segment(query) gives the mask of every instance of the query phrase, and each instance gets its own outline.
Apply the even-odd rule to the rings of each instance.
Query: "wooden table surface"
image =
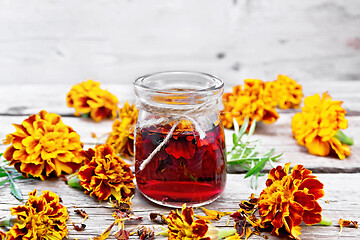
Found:
[[[351,147],[352,155],[343,160],[331,157],[319,157],[311,155],[293,139],[290,125],[292,116],[299,110],[292,110],[280,111],[280,118],[273,125],[258,124],[254,138],[261,139],[263,147],[267,149],[274,147],[277,153],[285,152],[278,165],[283,165],[287,162],[291,162],[293,167],[296,164],[302,164],[313,171],[324,184],[325,196],[319,201],[323,209],[323,215],[331,218],[334,223],[330,226],[303,226],[301,239],[360,239],[360,229],[350,228],[344,228],[343,232],[338,237],[339,227],[338,223],[339,218],[359,221],[360,209],[360,149],[357,145],[360,141],[360,81],[337,81],[323,82],[310,81],[302,83],[305,96],[328,91],[334,100],[344,100],[343,107],[347,110],[348,128],[344,132],[354,138],[355,145]],[[49,85],[23,85],[0,85],[0,139],[4,139],[7,134],[16,131],[11,123],[20,123],[31,114],[37,113],[42,109],[60,114],[64,123],[70,126],[77,131],[85,145],[84,149],[95,146],[96,142],[91,136],[91,131],[99,135],[111,131],[112,121],[108,120],[96,123],[89,120],[72,116],[75,109],[67,108],[65,98],[72,85],[65,84]],[[69,225],[69,239],[87,239],[101,234],[112,221],[112,209],[107,202],[100,203],[79,190],[71,188],[59,179],[41,181],[32,179],[16,180],[26,200],[28,193],[35,188],[39,190],[50,190],[58,194],[69,211],[71,221],[81,221],[80,217],[74,214],[73,210],[77,207],[85,210],[89,215],[89,219],[85,222],[87,226],[85,231],[77,232]],[[236,169],[232,169],[232,173],[229,173],[226,189],[219,199],[206,207],[223,211],[237,211],[239,201],[246,199],[253,192],[259,194],[265,185],[266,177],[260,178],[258,190],[251,190],[249,180],[244,180],[244,174],[236,173]],[[137,191],[133,200],[133,209],[136,215],[143,216],[143,221],[126,222],[126,228],[131,229],[139,224],[147,226],[153,225],[149,218],[149,212],[159,212],[167,214],[171,209],[155,205],[147,200]],[[9,193],[9,185],[5,184],[0,189],[0,217],[10,213],[9,208],[21,204]],[[102,85],[118,97],[122,105],[125,100],[134,101],[132,85]],[[232,223],[226,226],[227,217],[213,224],[217,227],[232,227]],[[226,130],[226,138],[229,145],[231,131]],[[0,152],[4,152],[7,146],[0,143]],[[263,239],[257,236],[253,236],[249,239]],[[226,92],[232,87],[227,85]],[[108,239],[116,239],[111,235]],[[271,236],[270,239],[279,239]],[[156,225],[155,229],[160,230]],[[271,168],[267,166],[267,171]],[[160,239],[165,237],[156,237]]]

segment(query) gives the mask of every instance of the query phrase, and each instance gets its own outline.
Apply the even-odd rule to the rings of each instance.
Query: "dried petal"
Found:
[[[358,222],[356,221],[349,220],[345,220],[341,218],[340,218],[338,222],[340,226],[340,230],[339,233],[340,235],[343,229],[343,227],[348,227],[352,224],[355,228],[358,228]]]
[[[205,212],[206,216],[196,215],[194,216],[200,219],[207,220],[219,220],[224,216],[229,215],[234,213],[232,212],[221,212],[214,210],[207,209],[203,207],[200,208]]]
[[[72,224],[75,230],[78,231],[84,231],[86,227],[86,225],[82,223],[81,224],[77,224],[72,222]]]
[[[130,236],[130,232],[124,229],[120,229],[119,231],[114,234],[116,235],[114,235],[116,239],[121,240],[128,240]]]
[[[93,240],[104,240],[108,238],[110,234],[111,230],[115,224],[115,222],[114,222],[109,226],[108,226],[106,230],[99,236],[94,237]]]
[[[88,217],[88,215],[85,210],[79,209],[75,209],[74,212],[80,215],[84,218],[84,222]]]
[[[150,213],[150,219],[153,221],[155,221],[158,216],[160,217],[161,221],[162,224],[166,224],[168,223],[165,215],[164,215],[160,213]]]

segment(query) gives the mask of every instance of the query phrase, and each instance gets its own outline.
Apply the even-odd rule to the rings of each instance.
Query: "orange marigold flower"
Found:
[[[55,193],[48,191],[43,191],[41,196],[37,197],[37,189],[29,193],[29,198],[25,205],[11,208],[11,214],[16,215],[19,222],[14,224],[14,226],[7,233],[7,240],[24,239],[58,239],[60,240],[67,236],[68,230],[66,222],[69,217],[66,207],[60,204],[60,199]]]
[[[5,240],[6,234],[0,230],[0,240]]]
[[[258,121],[262,121],[266,123],[273,123],[280,117],[274,108],[276,104],[269,94],[267,92],[265,83],[263,81],[255,79],[245,79],[244,90],[241,85],[233,87],[233,92],[229,93],[225,93],[223,96],[223,102],[224,108],[221,113],[221,119],[224,127],[229,128],[233,128],[233,117],[237,121],[240,126],[243,124],[245,118],[248,117],[251,123],[255,120]]]
[[[341,107],[342,101],[332,101],[331,97],[326,91],[321,98],[319,94],[317,94],[305,98],[304,103],[304,107],[302,107],[302,112],[295,114],[291,124],[293,133],[295,138],[299,144],[306,147],[311,154],[316,155],[325,156],[329,155],[331,149],[333,149],[340,159],[343,159],[351,153],[349,146],[340,142],[335,136],[339,130],[347,128],[347,121],[345,118],[346,111]]]
[[[66,101],[67,99],[67,107],[75,107],[75,116],[79,116],[82,114],[89,114],[92,119],[97,122],[103,119],[111,118],[112,119],[117,116],[117,108],[118,99],[112,94],[108,91],[100,88],[100,83],[90,80],[86,81],[76,85],[75,84],[67,94]]]
[[[205,220],[199,219],[194,221],[194,212],[192,207],[187,207],[184,203],[182,210],[180,215],[178,211],[172,210],[167,218],[168,224],[168,235],[169,233],[168,239],[184,239],[205,240],[209,240],[212,238],[208,236],[209,230],[209,226]]]
[[[264,189],[260,195],[258,202],[259,213],[261,217],[260,222],[261,228],[272,227],[272,234],[279,237],[279,230],[282,229],[286,230],[292,238],[300,239],[299,237],[301,228],[300,225],[303,220],[305,224],[311,225],[321,222],[321,213],[322,209],[317,200],[324,196],[323,185],[314,175],[311,175],[312,172],[301,165],[296,165],[289,174],[290,163],[286,163],[284,169],[280,166],[272,169],[269,173],[266,183],[267,188]]]
[[[302,86],[292,79],[287,76],[283,75],[278,75],[277,80],[264,83],[266,84],[266,88],[270,97],[274,99],[274,104],[275,104],[280,108],[282,109],[297,108],[300,106],[302,100],[303,94],[302,90]]]
[[[112,145],[117,153],[124,156],[133,156],[134,154],[133,148],[134,142],[134,127],[137,121],[138,117],[138,111],[134,104],[130,106],[127,100],[124,105],[120,110],[119,119],[116,119],[113,124],[113,129],[105,143]]]
[[[100,201],[108,199],[111,195],[115,197],[116,200],[122,200],[133,195],[135,190],[135,186],[133,180],[134,176],[130,169],[129,165],[124,162],[119,156],[117,156],[112,146],[107,144],[95,146],[95,150],[91,148],[87,151],[82,151],[82,154],[85,159],[84,165],[79,170],[78,175],[82,186],[90,196],[95,195]]]
[[[44,109],[37,115],[35,114],[24,120],[21,125],[13,124],[17,131],[7,135],[4,144],[13,144],[5,150],[4,156],[15,168],[25,176],[39,177],[43,180],[51,176],[59,176],[64,172],[69,174],[74,172],[81,166],[82,160],[80,153],[83,145],[80,141],[80,136],[70,127],[64,124],[58,114],[52,113],[47,113]]]

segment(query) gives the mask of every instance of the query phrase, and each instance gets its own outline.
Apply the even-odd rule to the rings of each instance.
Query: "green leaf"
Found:
[[[342,143],[349,145],[353,145],[354,143],[353,139],[350,137],[349,137],[345,134],[339,129],[334,137],[340,141]]]
[[[244,178],[251,176],[251,187],[257,188],[258,177],[264,175],[262,171],[268,161],[272,166],[273,161],[277,161],[282,154],[280,154],[274,157],[271,157],[276,150],[272,149],[266,153],[261,153],[257,150],[260,148],[260,140],[255,140],[253,141],[250,139],[253,135],[255,131],[256,127],[256,121],[254,120],[251,124],[248,135],[246,132],[249,126],[249,120],[247,117],[240,128],[234,118],[234,126],[235,132],[232,136],[233,144],[231,151],[227,152],[228,160],[228,165],[236,165],[244,169],[247,173]]]
[[[6,180],[0,181],[0,186],[4,185],[6,183],[11,181],[8,179],[4,179]]]
[[[20,201],[24,200],[23,199],[22,194],[20,190],[13,181],[11,181],[10,192],[14,197]]]
[[[22,199],[22,194],[20,190],[14,182],[12,177],[5,168],[1,165],[0,164],[1,169],[7,174],[8,178],[8,179],[11,183],[10,188],[10,193],[16,198],[21,201],[23,198]]]
[[[235,134],[236,135],[240,134],[239,133],[239,125],[235,118],[233,118],[233,122]]]
[[[268,159],[269,158],[265,158],[263,159],[259,162],[249,171],[248,172],[245,176],[244,178],[246,178],[261,171],[264,167]]]

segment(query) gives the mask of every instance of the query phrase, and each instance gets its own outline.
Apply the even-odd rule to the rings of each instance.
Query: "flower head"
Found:
[[[90,114],[90,117],[95,121],[99,121],[103,119],[110,118],[115,118],[117,115],[117,107],[118,99],[112,94],[108,91],[100,88],[100,83],[89,80],[80,84],[74,85],[68,93],[66,98],[68,107],[75,107],[75,116],[79,116],[82,114]]]
[[[116,119],[113,124],[113,129],[105,143],[112,145],[117,153],[124,156],[134,155],[133,147],[134,143],[134,127],[137,121],[138,115],[138,111],[135,105],[130,106],[128,102],[125,102],[124,106],[120,109],[120,113],[119,115],[120,119]]]
[[[249,118],[250,122],[254,120],[258,121],[262,121],[266,123],[272,123],[277,120],[279,116],[274,107],[276,105],[275,100],[271,98],[267,92],[265,83],[263,81],[255,79],[246,79],[245,81],[244,88],[240,85],[233,87],[233,92],[229,93],[225,93],[223,96],[223,102],[224,108],[221,114],[221,118],[223,125],[227,128],[233,128],[233,117],[237,121],[239,125],[242,125],[246,117]]]
[[[0,240],[5,240],[6,234],[0,230]]]
[[[180,215],[177,209],[176,211],[172,210],[167,218],[168,224],[168,232],[169,236],[168,239],[181,239],[188,240],[192,239],[199,240],[209,240],[211,239],[207,234],[209,230],[209,226],[205,220],[199,219],[194,221],[194,212],[192,207],[186,207],[184,204]]]
[[[116,200],[122,200],[133,195],[134,194],[135,186],[133,180],[134,176],[129,167],[115,152],[113,147],[107,144],[95,146],[95,150],[91,148],[87,151],[82,151],[82,154],[85,159],[84,165],[79,170],[78,175],[82,186],[91,196],[95,195],[100,201],[108,199],[111,195],[115,197]]]
[[[64,172],[69,174],[74,172],[80,167],[82,160],[80,153],[83,145],[80,141],[80,136],[70,127],[66,125],[61,121],[61,117],[57,114],[53,113],[48,113],[43,110],[37,115],[35,114],[24,120],[21,125],[13,124],[17,131],[7,135],[4,144],[13,144],[5,150],[4,156],[15,168],[25,176],[39,177],[43,180],[50,176],[59,176]]]
[[[301,221],[309,225],[321,222],[321,213],[322,209],[317,201],[320,198],[324,196],[323,185],[314,175],[311,175],[312,172],[301,165],[296,165],[289,174],[290,163],[286,163],[284,169],[280,166],[272,169],[269,174],[266,183],[267,188],[264,189],[260,195],[258,202],[259,213],[261,217],[260,222],[260,226],[263,228],[271,227],[273,235],[278,236],[280,228],[285,230],[293,237],[299,240],[300,228]]]
[[[304,103],[304,107],[302,107],[302,112],[295,114],[292,120],[291,126],[295,138],[299,144],[306,147],[311,154],[323,156],[328,156],[332,148],[341,160],[350,154],[350,147],[347,145],[340,142],[335,136],[339,130],[347,128],[347,121],[345,118],[346,111],[341,107],[342,101],[333,101],[326,91],[321,98],[319,94],[317,94],[305,98]]]
[[[278,75],[277,80],[268,82],[265,83],[267,91],[270,96],[270,97],[274,99],[274,104],[276,104],[279,108],[284,109],[295,108],[299,107],[303,97],[302,86],[292,79],[287,76],[283,75]]]
[[[16,215],[19,222],[14,224],[14,226],[7,233],[7,240],[24,239],[58,239],[60,240],[67,236],[68,232],[66,222],[69,217],[66,207],[60,204],[60,199],[55,193],[48,191],[43,191],[41,196],[38,197],[36,189],[34,191],[29,193],[29,198],[25,205],[11,208],[11,214]]]

